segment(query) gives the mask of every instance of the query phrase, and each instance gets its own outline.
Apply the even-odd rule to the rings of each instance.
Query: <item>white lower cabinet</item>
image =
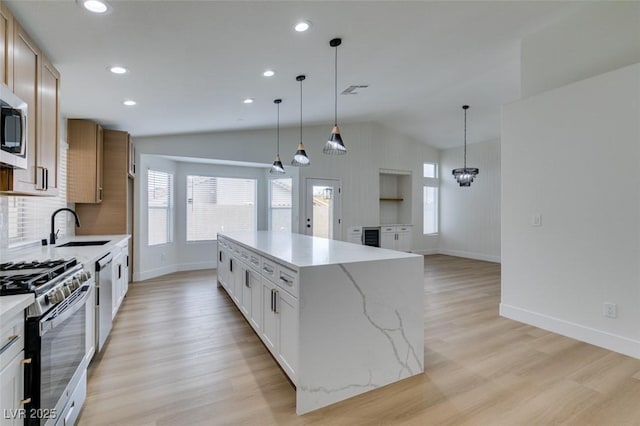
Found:
[[[262,319],[262,300],[261,302],[262,292],[260,275],[245,263],[242,266],[242,303],[240,306],[241,310],[253,328],[259,333],[261,329]]]
[[[412,227],[409,225],[382,225],[381,230],[380,247],[393,250],[409,252],[411,249],[412,240],[411,235]]]
[[[243,247],[237,247],[223,238],[218,238],[218,280],[233,300],[252,327],[292,381],[296,382],[298,359],[298,299],[292,295],[297,295],[297,272],[277,263]],[[279,284],[273,282],[280,280]]]
[[[96,328],[95,324],[96,312],[95,314],[96,304],[95,296],[96,291],[94,286],[91,286],[89,290],[89,294],[85,309],[86,309],[85,316],[85,331],[86,335],[85,342],[85,356],[87,361],[91,361],[95,353],[95,332]]]
[[[298,351],[298,301],[279,286],[266,278],[262,277],[262,291],[263,327],[262,338],[268,348],[294,383],[296,383]]]
[[[0,372],[0,408],[2,411],[0,418],[0,425],[5,426],[16,426],[24,424],[24,415],[22,415],[20,410],[24,408],[21,402],[24,394],[24,351],[20,351]]]
[[[0,426],[16,426],[24,424],[23,404],[29,402],[23,400],[24,394],[24,331],[24,311],[20,311],[19,313],[0,325]]]

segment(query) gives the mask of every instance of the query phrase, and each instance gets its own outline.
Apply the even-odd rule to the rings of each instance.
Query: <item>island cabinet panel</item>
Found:
[[[296,413],[302,414],[424,372],[424,311],[423,256],[295,234],[258,231],[230,233],[218,236],[218,284],[226,290],[283,370],[296,386]],[[233,260],[242,266],[242,275],[230,280],[228,266]],[[256,300],[260,301],[260,324],[255,324]],[[239,290],[241,294],[238,298],[232,295]]]

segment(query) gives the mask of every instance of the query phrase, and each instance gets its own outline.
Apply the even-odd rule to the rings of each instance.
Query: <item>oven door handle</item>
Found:
[[[55,328],[74,314],[80,309],[85,307],[85,304],[89,297],[90,291],[90,287],[86,285],[81,291],[85,293],[81,298],[74,301],[73,304],[60,314],[57,316],[52,318],[44,317],[40,322],[40,337],[44,336],[47,332]]]

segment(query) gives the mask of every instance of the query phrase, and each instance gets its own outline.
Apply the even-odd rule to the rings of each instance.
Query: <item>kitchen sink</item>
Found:
[[[70,247],[89,246],[99,246],[107,244],[110,240],[99,240],[95,241],[72,241],[55,247]]]

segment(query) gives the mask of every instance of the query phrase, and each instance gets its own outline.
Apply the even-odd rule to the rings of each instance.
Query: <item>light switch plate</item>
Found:
[[[532,220],[531,225],[535,227],[536,227],[542,226],[542,215],[538,213],[532,215]]]

